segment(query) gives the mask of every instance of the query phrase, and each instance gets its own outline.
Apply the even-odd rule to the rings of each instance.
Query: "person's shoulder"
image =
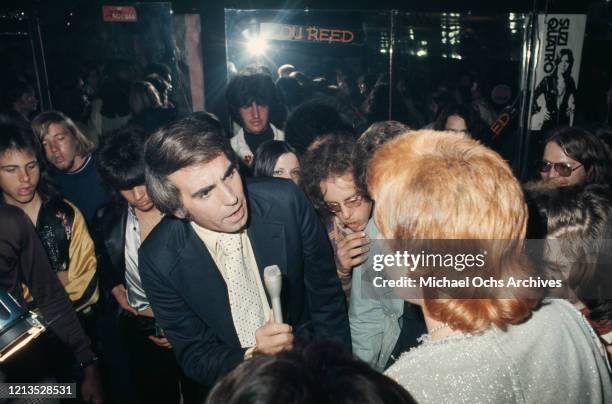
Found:
[[[474,352],[474,348],[478,343],[478,336],[474,342],[469,339],[454,338],[444,342],[425,343],[402,354],[396,362],[385,371],[385,375],[393,379],[413,393],[411,389],[417,389],[418,395],[435,387],[435,378],[460,377],[470,367],[470,363],[480,358],[480,348]]]
[[[159,257],[168,252],[178,252],[184,245],[190,230],[190,226],[189,222],[170,216],[165,216],[154,228],[141,245],[141,251],[148,256],[153,257]]]
[[[58,218],[64,215],[68,215],[70,217],[74,217],[74,216],[78,210],[75,205],[71,203],[66,199],[57,196],[51,198],[43,203],[41,209],[46,213]]]
[[[276,140],[280,140],[284,141],[285,139],[285,134],[283,130],[275,126],[274,124],[270,123],[270,127],[271,127],[274,134],[274,139]]]
[[[554,357],[557,347],[572,343],[577,351],[590,349],[596,341],[595,337],[591,338],[591,329],[586,320],[578,310],[570,303],[561,299],[544,299],[539,307],[535,309],[527,320],[519,324],[509,326],[506,332],[498,333],[498,338],[505,345],[511,347],[513,352],[521,358],[534,357],[536,351],[540,357]],[[525,346],[530,349],[525,350]]]
[[[542,328],[542,333],[545,330],[554,330],[558,327],[565,328],[570,334],[573,328],[577,331],[577,327],[583,328],[587,326],[587,322],[579,311],[575,307],[574,305],[562,299],[545,299],[541,304],[539,308],[533,311],[531,323],[533,327]]]
[[[23,225],[28,223],[29,219],[23,210],[17,207],[9,205],[4,204],[0,204],[0,218],[2,219],[3,225],[10,229],[20,229]]]
[[[241,126],[240,128],[235,131],[236,132],[231,133],[230,140],[231,145],[233,146],[239,142],[243,139],[244,139],[244,131]]]
[[[123,215],[124,211],[127,211],[127,204],[119,203],[115,201],[111,201],[101,205],[96,210],[94,214],[94,221],[101,221],[105,222],[109,221],[113,221],[119,218]]]
[[[98,152],[93,152],[87,160],[86,159],[85,166],[81,169],[85,172],[89,173],[89,175],[93,175],[98,176],[98,172],[96,168],[97,158],[98,158],[97,153]]]
[[[366,226],[365,231],[367,236],[372,240],[376,239],[379,235],[379,231],[374,220],[373,215],[369,220]]]
[[[285,203],[296,198],[302,191],[290,180],[272,177],[255,177],[247,179],[246,183],[247,187],[247,193],[250,198],[264,199],[269,201],[272,203]]]
[[[57,207],[55,208],[62,211],[72,211],[72,213],[76,214],[76,212],[81,213],[79,209],[71,202],[67,199],[57,197],[59,198],[53,198],[49,201],[49,205]]]

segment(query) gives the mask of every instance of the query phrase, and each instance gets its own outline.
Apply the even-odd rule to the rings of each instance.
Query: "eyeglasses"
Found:
[[[355,208],[360,206],[364,197],[360,194],[356,194],[340,203],[336,202],[325,202],[324,205],[329,211],[333,213],[337,213],[341,211],[341,204],[348,208]]]
[[[550,162],[546,160],[541,161],[537,162],[537,167],[539,171],[545,173],[549,172],[552,168],[562,177],[569,177],[574,171],[583,166],[582,164],[581,164],[573,168],[569,163],[560,163],[562,162],[554,163]]]

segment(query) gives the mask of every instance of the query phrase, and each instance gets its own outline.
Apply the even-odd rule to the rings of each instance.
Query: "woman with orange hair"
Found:
[[[590,327],[569,303],[559,300],[541,300],[544,290],[525,290],[515,294],[508,288],[477,289],[468,285],[457,294],[444,296],[435,286],[421,287],[407,299],[422,306],[428,331],[422,345],[402,355],[386,373],[406,388],[419,403],[464,402],[612,402],[612,384],[606,360]],[[525,236],[527,212],[520,186],[507,164],[498,154],[464,135],[431,131],[417,131],[401,136],[383,145],[368,164],[367,183],[375,204],[374,218],[378,228],[390,248],[405,240],[466,240],[489,247],[485,266],[477,270],[480,277],[491,276],[498,280],[521,279],[536,275],[522,253],[522,242]]]

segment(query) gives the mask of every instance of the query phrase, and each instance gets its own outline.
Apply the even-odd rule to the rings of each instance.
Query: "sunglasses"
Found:
[[[569,177],[574,171],[583,166],[582,164],[575,167],[573,167],[568,163],[560,163],[562,162],[554,163],[550,162],[546,160],[541,161],[537,162],[537,167],[539,171],[545,173],[549,172],[552,168],[562,177]]]
[[[357,194],[355,196],[348,198],[341,203],[336,202],[325,202],[324,205],[326,209],[333,213],[337,213],[341,211],[341,204],[342,204],[348,208],[355,208],[361,205],[363,199],[362,195]]]

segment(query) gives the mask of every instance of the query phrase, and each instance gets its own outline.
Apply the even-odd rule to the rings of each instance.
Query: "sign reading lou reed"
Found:
[[[275,40],[305,42],[334,43],[345,44],[356,44],[360,42],[359,34],[355,30],[347,29],[312,26],[307,26],[272,23],[261,23],[260,28],[260,35],[269,40]]]
[[[568,126],[573,124],[577,90],[586,19],[586,15],[566,14],[547,14],[538,16],[538,36],[539,40],[535,81],[535,86],[532,99],[530,129],[546,131],[558,126]]]

